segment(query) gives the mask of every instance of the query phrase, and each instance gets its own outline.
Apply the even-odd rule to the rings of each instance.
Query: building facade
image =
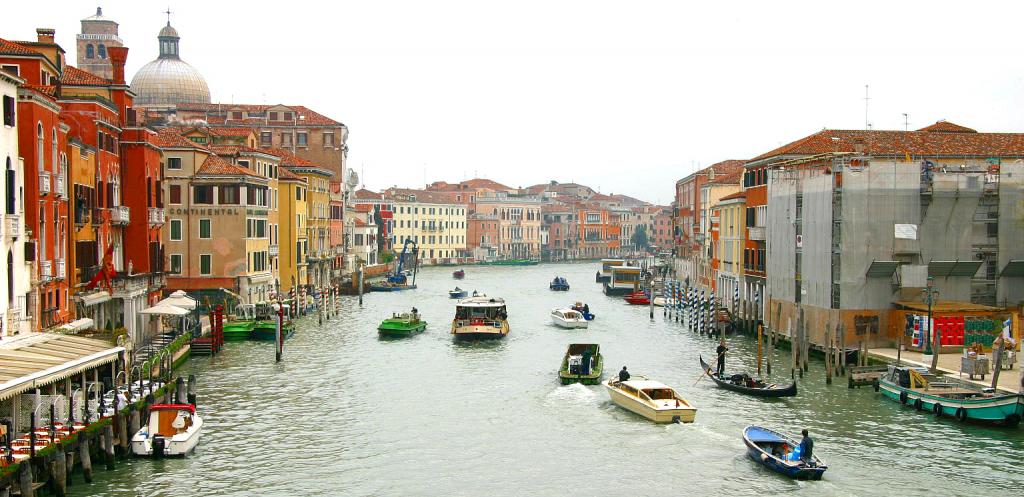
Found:
[[[18,87],[25,81],[0,70],[0,97],[2,101],[3,120],[0,126],[0,158],[5,166],[4,187],[4,209],[0,212],[2,237],[0,241],[0,260],[4,264],[0,274],[4,279],[4,284],[0,285],[0,337],[30,331],[30,324],[25,318],[27,298],[31,290],[30,278],[31,264],[26,262],[25,242],[26,238],[23,190],[24,186],[24,166],[19,154],[18,119],[17,113],[18,101]]]
[[[113,78],[113,69],[109,55],[109,48],[123,46],[123,41],[119,38],[118,23],[112,19],[104,16],[101,7],[97,7],[95,15],[85,18],[81,20],[81,32],[76,37],[77,67],[101,78],[109,80]]]
[[[449,203],[446,198],[427,191],[391,188],[385,192],[385,197],[391,200],[394,206],[394,238],[392,242],[396,251],[405,244],[405,240],[411,240],[417,244],[421,261],[428,264],[455,260],[467,256],[467,207],[461,204]]]

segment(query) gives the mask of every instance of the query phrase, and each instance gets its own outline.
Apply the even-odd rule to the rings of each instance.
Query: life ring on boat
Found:
[[[941,404],[936,402],[933,406],[933,412],[936,417],[941,417],[943,413],[943,408]]]
[[[964,407],[960,407],[956,410],[955,415],[955,417],[961,422],[965,422],[967,419],[967,413],[965,408]]]
[[[900,403],[906,405],[908,402],[908,395],[906,391],[902,391],[899,397]]]
[[[919,411],[923,410],[923,402],[920,398],[916,398],[918,399],[915,399],[913,405],[916,410]]]

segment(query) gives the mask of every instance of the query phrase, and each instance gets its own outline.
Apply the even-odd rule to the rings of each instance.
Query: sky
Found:
[[[35,27],[51,27],[73,63],[79,20],[93,14],[97,5],[120,24],[120,36],[130,49],[127,75],[157,56],[157,32],[167,22],[166,9],[181,37],[181,56],[206,76],[214,102],[302,104],[349,126],[349,163],[369,189],[486,177],[516,187],[553,181],[586,183],[604,193],[622,193],[663,205],[672,202],[674,181],[718,161],[752,157],[825,128],[844,129],[917,129],[943,119],[988,132],[1024,132],[1020,21],[1024,7],[1019,1],[982,4],[940,1],[783,2],[585,1],[273,1],[53,1],[44,4],[18,2],[3,9],[0,38],[35,39]]]

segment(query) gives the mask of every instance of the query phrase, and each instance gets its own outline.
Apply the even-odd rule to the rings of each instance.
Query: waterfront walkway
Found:
[[[1019,360],[1011,369],[1004,369],[1000,372],[998,389],[1012,393],[1018,393],[1021,389],[1021,364]],[[938,369],[947,374],[960,376],[961,353],[939,354]],[[869,356],[891,362],[895,362],[897,358],[897,348],[878,348],[869,350]],[[903,351],[900,356],[902,362],[920,366],[929,367],[931,363],[924,363],[921,352],[911,351]],[[974,380],[969,380],[967,375],[962,376],[963,380],[981,386],[991,387],[992,373],[988,373],[982,381],[977,375]]]

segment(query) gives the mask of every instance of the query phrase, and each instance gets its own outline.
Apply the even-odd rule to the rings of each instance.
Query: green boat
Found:
[[[912,406],[915,410],[931,413],[938,417],[949,417],[964,423],[968,420],[1014,427],[1018,426],[1024,414],[1024,395],[983,390],[971,385],[936,377],[930,374],[928,368],[918,367],[899,367],[890,365],[887,372],[878,382],[876,388],[883,396],[906,406]]]
[[[401,315],[395,314],[390,318],[383,320],[378,327],[379,334],[383,336],[408,336],[425,330],[427,323],[420,319],[419,313],[402,313]]]
[[[239,304],[235,310],[235,314],[223,324],[223,337],[224,341],[244,341],[249,339],[256,323],[255,316],[255,306],[251,304]]]
[[[536,260],[526,259],[509,259],[507,260],[483,261],[476,263],[480,265],[513,266],[517,266],[536,265],[540,262]]]
[[[259,341],[276,341],[276,331],[278,318],[276,312],[270,304],[261,304],[255,308],[256,318],[254,327],[250,335],[251,339]],[[282,334],[285,339],[290,338],[294,333],[294,324],[289,317],[289,305],[284,304],[284,320],[282,324]]]
[[[599,350],[599,344],[570,344],[565,354],[558,374],[561,384],[566,385],[574,383],[580,383],[586,385],[595,385],[601,382],[603,367],[603,358]]]

